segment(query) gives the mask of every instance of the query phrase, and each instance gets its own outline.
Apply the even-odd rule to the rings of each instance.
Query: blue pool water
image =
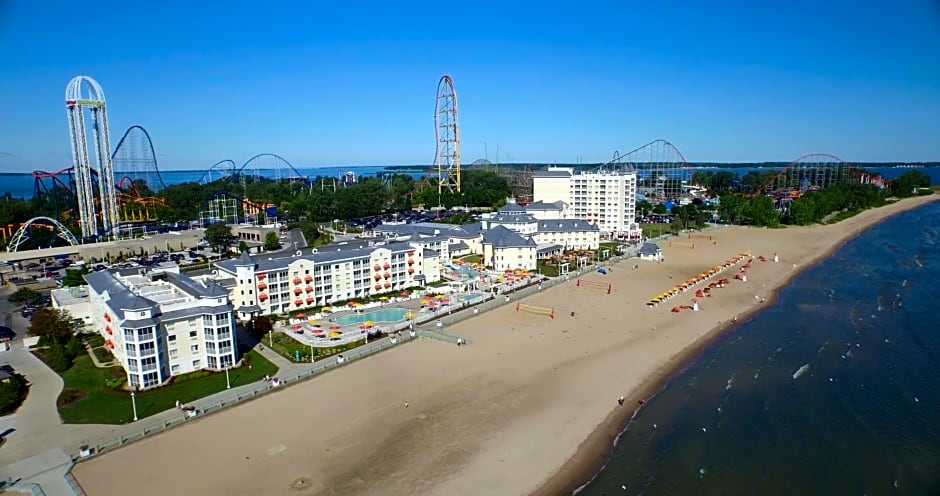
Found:
[[[484,297],[483,293],[460,293],[453,296],[454,299],[461,302],[468,303],[474,302]]]
[[[396,322],[404,320],[408,310],[403,308],[386,308],[384,309],[367,312],[360,314],[351,314],[339,316],[335,319],[336,324],[343,326],[362,324],[367,321],[372,321],[376,323],[385,323]]]

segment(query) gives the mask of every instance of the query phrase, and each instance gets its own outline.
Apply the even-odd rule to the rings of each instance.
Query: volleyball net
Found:
[[[670,247],[674,246],[679,247],[683,247],[687,248],[694,249],[695,247],[694,243],[690,243],[674,241],[670,241],[669,244]]]
[[[547,316],[554,320],[555,314],[553,308],[545,307],[541,307],[517,303],[516,308],[516,312],[525,312],[534,314]]]
[[[596,289],[604,291],[609,295],[612,291],[612,284],[598,281],[594,281],[588,280],[578,279],[576,283],[576,287],[592,289]]]

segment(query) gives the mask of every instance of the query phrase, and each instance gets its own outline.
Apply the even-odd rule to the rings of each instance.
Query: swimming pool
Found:
[[[376,323],[385,323],[396,322],[405,320],[405,315],[410,311],[403,308],[386,308],[384,309],[367,312],[360,314],[354,314],[342,315],[335,318],[335,323],[341,326],[355,325],[363,323],[367,321],[372,321]]]
[[[480,293],[459,293],[452,296],[457,300],[464,303],[471,303],[484,298],[484,294]]]

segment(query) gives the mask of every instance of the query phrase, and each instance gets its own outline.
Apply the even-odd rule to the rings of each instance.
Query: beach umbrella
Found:
[[[340,326],[336,325],[331,325],[329,329],[332,331],[335,331],[340,329]]]
[[[386,296],[382,296],[378,299],[382,301],[386,301],[390,298]]]
[[[400,294],[400,296],[405,297],[409,296],[409,292],[407,291],[402,291]]]
[[[315,329],[311,332],[314,334],[323,334],[326,332],[322,329],[321,329],[317,328],[319,329]]]
[[[331,311],[332,309],[332,308],[328,306],[325,306],[320,310],[325,311]]]
[[[330,338],[339,337],[341,337],[342,333],[338,332],[331,332],[329,335]]]
[[[292,325],[291,328],[292,330],[296,331],[301,329],[301,326],[298,324],[294,324],[296,325]]]
[[[411,319],[415,317],[415,314],[412,312],[410,311],[406,313],[405,316],[406,319]]]
[[[302,319],[306,318],[305,314],[301,313],[296,315],[295,314],[295,318]]]
[[[364,322],[364,325],[369,326],[371,326],[370,327],[374,325],[374,322],[370,320],[368,320]]]

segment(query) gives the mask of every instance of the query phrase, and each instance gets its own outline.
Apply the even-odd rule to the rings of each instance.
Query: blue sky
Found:
[[[98,2],[88,3],[12,0],[0,2],[0,91],[6,97],[0,126],[0,169],[6,171],[57,170],[71,163],[63,96],[66,84],[74,75],[87,74],[101,82],[107,96],[113,147],[129,125],[140,124],[152,135],[162,169],[203,169],[226,157],[241,163],[256,153],[276,152],[298,167],[430,163],[434,154],[433,110],[437,81],[444,72],[452,75],[459,96],[463,162],[483,158],[485,142],[492,161],[498,144],[501,162],[592,162],[662,137],[674,142],[690,161],[786,161],[810,152],[828,152],[850,161],[940,161],[940,1],[758,1],[438,2]]]

